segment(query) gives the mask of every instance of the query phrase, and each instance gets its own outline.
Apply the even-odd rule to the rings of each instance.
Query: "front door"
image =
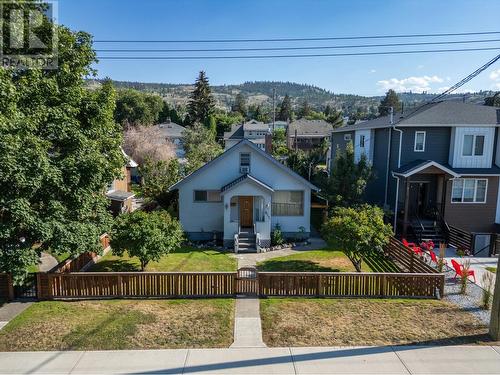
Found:
[[[251,196],[240,196],[239,198],[240,216],[240,226],[243,227],[252,227],[253,225],[253,197]]]
[[[429,183],[425,182],[410,182],[410,215],[416,215],[422,218],[425,214],[428,207],[428,202],[429,196],[428,198]]]

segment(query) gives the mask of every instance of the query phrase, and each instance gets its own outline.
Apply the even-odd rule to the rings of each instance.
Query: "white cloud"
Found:
[[[385,80],[381,80],[376,83],[381,89],[385,91],[389,89],[392,89],[398,92],[405,92],[409,91],[416,92],[431,91],[433,90],[431,86],[432,83],[440,83],[444,82],[444,79],[435,75],[433,76],[413,76],[401,79],[393,78]]]
[[[374,73],[377,71],[375,69],[371,69],[370,72],[370,73]]]
[[[417,69],[423,69],[424,67],[424,65],[419,65],[418,64]]]
[[[493,87],[500,89],[500,69],[499,69],[491,72],[489,76],[490,79],[493,80]]]

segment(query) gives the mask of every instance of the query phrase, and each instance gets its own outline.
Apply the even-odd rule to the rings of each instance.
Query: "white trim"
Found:
[[[254,183],[262,188],[271,192],[272,192],[276,191],[271,187],[262,182],[249,174],[248,173],[247,178],[246,178],[240,181],[229,188],[221,192],[221,197],[222,196],[236,187],[241,185],[241,184],[253,182]]]
[[[495,223],[499,224],[500,222],[500,180],[499,178],[498,189],[499,189],[497,192],[497,203],[495,219]]]
[[[398,175],[406,178],[412,176],[412,175],[417,173],[432,166],[442,170],[447,173],[459,179],[460,175],[449,169],[438,163],[434,161],[429,161],[418,168],[414,169],[407,173],[396,173],[394,172],[395,175]]]
[[[488,184],[489,182],[487,178],[455,178],[457,179],[452,179],[452,184],[450,198],[450,203],[453,204],[486,204],[487,202]],[[465,188],[464,190],[465,180],[474,180],[474,197],[472,202],[464,202],[464,196]],[[462,198],[461,196],[462,201],[460,202],[454,202],[453,199],[453,186],[457,180],[462,180],[464,181],[462,189]],[[486,181],[484,200],[480,202],[476,201],[476,199],[478,183],[481,180]]]
[[[425,152],[426,140],[426,131],[415,131],[414,140],[414,152]],[[423,148],[420,150],[417,149],[417,135],[419,134],[423,134]]]

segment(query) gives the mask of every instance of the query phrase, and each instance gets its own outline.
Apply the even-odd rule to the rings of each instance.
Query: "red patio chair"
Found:
[[[402,240],[403,245],[414,252],[418,255],[423,255],[423,252],[420,247],[416,246],[416,244],[414,243],[409,243],[404,237]]]
[[[402,240],[403,245],[410,248],[417,247],[415,243],[409,243],[404,237]]]
[[[463,271],[463,266],[461,265],[453,259],[451,261],[453,267],[455,271],[455,273],[454,280],[458,276],[462,277],[464,270]],[[475,273],[473,270],[468,270],[468,272],[467,277],[472,276],[474,281],[475,282],[476,282]]]
[[[429,250],[430,258],[431,256],[431,261],[435,263],[437,267],[439,261],[438,260],[437,256],[436,255],[433,250]],[[443,259],[443,264],[447,266],[448,265],[446,260]]]

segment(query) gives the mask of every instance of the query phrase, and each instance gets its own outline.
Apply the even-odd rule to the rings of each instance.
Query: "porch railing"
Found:
[[[239,247],[239,236],[240,235],[236,234],[234,236],[234,249],[235,253],[238,253]]]

